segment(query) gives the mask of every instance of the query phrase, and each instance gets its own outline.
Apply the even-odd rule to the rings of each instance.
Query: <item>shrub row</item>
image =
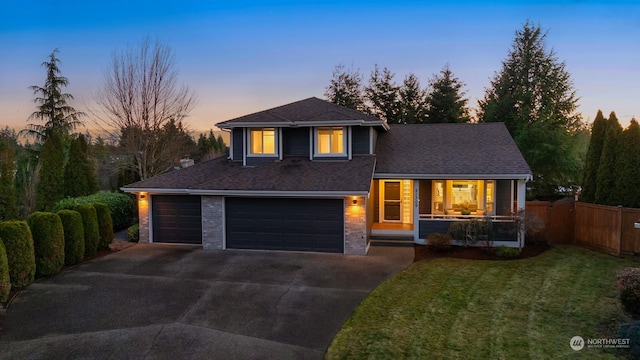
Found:
[[[0,302],[3,302],[7,300],[11,289],[11,286],[9,272],[8,261],[6,252],[5,247],[0,240]]]
[[[58,211],[64,209],[72,210],[76,205],[83,204],[88,204],[103,203],[107,205],[109,209],[113,224],[113,229],[116,231],[126,228],[132,224],[137,216],[136,211],[135,201],[128,195],[120,193],[101,192],[92,195],[74,198],[69,198],[58,201],[54,207],[54,211]]]
[[[74,210],[61,210],[57,213],[43,212],[37,212],[30,214],[26,221],[6,221],[0,223],[0,301],[5,301],[11,288],[18,289],[25,287],[33,281],[35,277],[51,276],[58,273],[64,265],[71,265],[79,263],[86,256],[94,256],[98,248],[107,249],[114,238],[111,215],[107,205],[99,203],[92,205],[87,203],[76,205]]]
[[[13,288],[18,289],[22,288],[30,284],[34,280],[36,265],[35,266],[34,245],[31,230],[26,222],[22,221],[5,221],[0,224],[0,237],[6,249],[8,264],[10,281]]]
[[[64,229],[60,217],[54,213],[44,212],[35,212],[28,216],[27,221],[32,232],[35,252],[36,277],[52,276],[58,273],[64,264],[65,247],[64,240]]]

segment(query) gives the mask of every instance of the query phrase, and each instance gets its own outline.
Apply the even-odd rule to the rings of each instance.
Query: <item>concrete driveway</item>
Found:
[[[51,278],[38,280],[17,296],[7,310],[0,331],[0,359],[143,358],[166,359],[321,359],[336,333],[358,304],[381,282],[409,265],[413,258],[413,248],[373,247],[367,257],[328,254],[249,251],[205,251],[196,247],[140,244],[69,269]]]

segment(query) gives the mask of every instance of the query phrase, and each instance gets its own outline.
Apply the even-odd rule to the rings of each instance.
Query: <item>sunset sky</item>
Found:
[[[398,83],[410,72],[417,74],[423,85],[446,64],[465,83],[470,105],[475,108],[495,72],[499,71],[513,41],[514,34],[528,19],[548,30],[547,45],[553,48],[571,74],[585,121],[593,118],[599,108],[607,115],[613,109],[625,127],[633,116],[640,119],[640,5],[635,1],[420,1],[309,1],[236,1],[158,0],[64,1],[3,0],[0,9],[0,125],[22,129],[35,106],[29,86],[44,84],[46,70],[40,65],[54,48],[59,48],[60,68],[71,84],[66,90],[76,97],[72,104],[82,112],[93,106],[94,93],[99,88],[113,52],[135,46],[145,37],[156,38],[174,49],[181,80],[197,94],[197,105],[187,119],[192,129],[204,131],[227,119],[313,96],[322,98],[334,67],[341,63],[361,70],[366,80],[375,63],[394,72]]]

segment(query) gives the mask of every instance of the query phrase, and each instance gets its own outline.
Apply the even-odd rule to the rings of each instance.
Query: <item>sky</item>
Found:
[[[400,1],[246,1],[150,0],[70,1],[2,0],[0,8],[0,127],[24,128],[35,106],[30,85],[43,85],[46,75],[42,63],[55,48],[59,48],[60,70],[70,83],[66,90],[76,98],[70,103],[79,111],[95,110],[95,95],[100,88],[114,52],[134,48],[146,37],[159,40],[173,49],[180,81],[190,87],[196,95],[196,105],[187,118],[190,128],[196,131],[206,131],[222,121],[314,96],[322,98],[335,66],[341,64],[359,70],[367,80],[374,65],[390,68],[399,84],[408,73],[416,74],[424,87],[446,64],[463,83],[470,106],[474,109],[510,51],[515,33],[528,19],[547,31],[547,47],[554,50],[559,60],[564,61],[580,100],[579,109],[585,121],[592,121],[598,109],[607,114],[614,110],[624,127],[632,117],[640,118],[640,2],[634,1]]]

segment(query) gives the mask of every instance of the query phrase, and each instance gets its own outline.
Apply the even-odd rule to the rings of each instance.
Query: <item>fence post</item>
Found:
[[[617,223],[615,235],[616,236],[617,252],[618,257],[621,257],[621,252],[622,230],[622,209],[623,209],[621,205],[617,205]]]

